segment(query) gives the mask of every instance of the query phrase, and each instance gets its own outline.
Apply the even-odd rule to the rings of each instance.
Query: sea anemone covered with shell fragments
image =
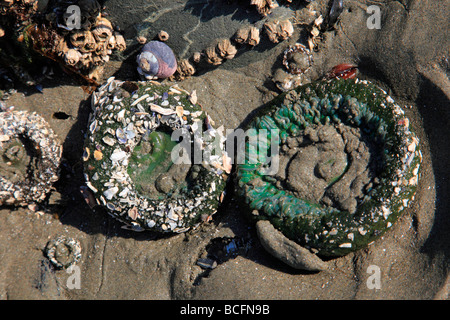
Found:
[[[268,220],[288,238],[322,256],[340,256],[365,247],[379,237],[395,223],[400,215],[412,202],[417,186],[422,155],[418,145],[418,138],[411,130],[409,121],[404,112],[383,90],[366,81],[335,79],[328,81],[321,81],[305,85],[280,95],[262,109],[248,127],[258,130],[277,130],[281,144],[279,148],[279,170],[275,175],[264,175],[267,165],[264,153],[255,158],[257,150],[247,143],[246,163],[237,165],[236,172],[238,193],[242,198],[251,216],[258,220]]]
[[[93,112],[90,118],[83,158],[86,183],[98,204],[105,206],[110,214],[135,230],[149,229],[160,232],[183,232],[209,219],[216,211],[223,198],[227,176],[230,172],[229,161],[223,148],[225,139],[219,130],[212,128],[211,120],[196,101],[196,95],[175,87],[161,84],[157,82],[123,82],[111,78],[92,95]],[[200,150],[203,156],[200,161],[193,158],[196,153],[190,150]],[[178,134],[175,140],[182,138],[182,142],[172,141],[173,133]]]
[[[35,202],[42,202],[51,188],[53,183],[58,180],[58,169],[61,157],[62,147],[58,139],[46,121],[40,116],[35,113],[29,113],[25,111],[10,111],[6,112],[0,112],[0,150],[1,154],[0,163],[0,205],[26,205]]]

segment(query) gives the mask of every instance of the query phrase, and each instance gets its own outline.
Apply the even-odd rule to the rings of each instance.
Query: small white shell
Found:
[[[173,110],[168,108],[163,108],[159,106],[154,104],[150,104],[151,108],[151,111],[159,113],[163,115],[171,115],[176,113],[177,112]]]

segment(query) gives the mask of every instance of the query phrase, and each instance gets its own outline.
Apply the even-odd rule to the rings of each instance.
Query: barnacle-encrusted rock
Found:
[[[226,154],[223,149],[225,139],[221,132],[211,127],[209,117],[188,93],[180,89],[154,82],[121,82],[111,78],[92,95],[93,111],[90,118],[83,159],[85,172],[86,184],[99,204],[105,206],[110,214],[135,229],[149,229],[162,232],[183,232],[205,220],[217,210],[224,188],[229,168]],[[203,128],[209,129],[203,132]]]
[[[274,157],[277,145],[262,143],[257,150],[250,140],[246,142],[247,152],[245,164],[237,164],[237,190],[255,219],[268,220],[287,237],[308,249],[316,250],[320,256],[340,256],[365,247],[380,236],[396,222],[401,213],[414,199],[422,156],[418,146],[418,139],[409,127],[409,122],[401,108],[381,89],[366,81],[342,80],[322,81],[302,86],[281,95],[265,106],[248,127],[260,132],[264,129],[280,138],[279,157]],[[279,170],[273,175],[267,175],[267,168],[279,158]],[[269,159],[266,151],[272,154],[271,163],[267,164]]]
[[[115,32],[110,21],[99,15],[100,6],[96,0],[77,2],[81,9],[80,26],[73,27],[69,24],[64,14],[67,8],[67,2],[57,2],[47,7],[48,13],[41,15],[30,15],[30,17],[17,32],[20,33],[19,38],[27,40],[20,42],[22,46],[26,46],[26,50],[33,50],[39,54],[61,63],[65,70],[75,73],[90,82],[97,82],[101,77],[105,65],[114,50],[124,51],[126,47],[125,40],[121,34]]]
[[[53,184],[58,178],[58,169],[61,157],[62,147],[57,137],[44,119],[35,113],[29,113],[25,111],[15,111],[11,112],[0,112],[0,151],[1,155],[0,162],[0,205],[26,205],[29,203],[43,201]]]

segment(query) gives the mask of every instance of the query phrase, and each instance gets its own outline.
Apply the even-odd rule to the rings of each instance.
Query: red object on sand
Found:
[[[357,70],[357,66],[348,63],[344,63],[333,67],[326,75],[327,80],[328,79],[336,78],[345,79],[352,79],[356,77]]]

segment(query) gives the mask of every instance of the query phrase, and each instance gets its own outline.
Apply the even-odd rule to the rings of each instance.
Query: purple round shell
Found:
[[[139,73],[148,79],[163,78],[167,78],[174,74],[177,68],[177,61],[175,56],[171,48],[162,42],[156,41],[150,41],[143,47],[141,53],[137,57],[138,68],[137,69]]]

